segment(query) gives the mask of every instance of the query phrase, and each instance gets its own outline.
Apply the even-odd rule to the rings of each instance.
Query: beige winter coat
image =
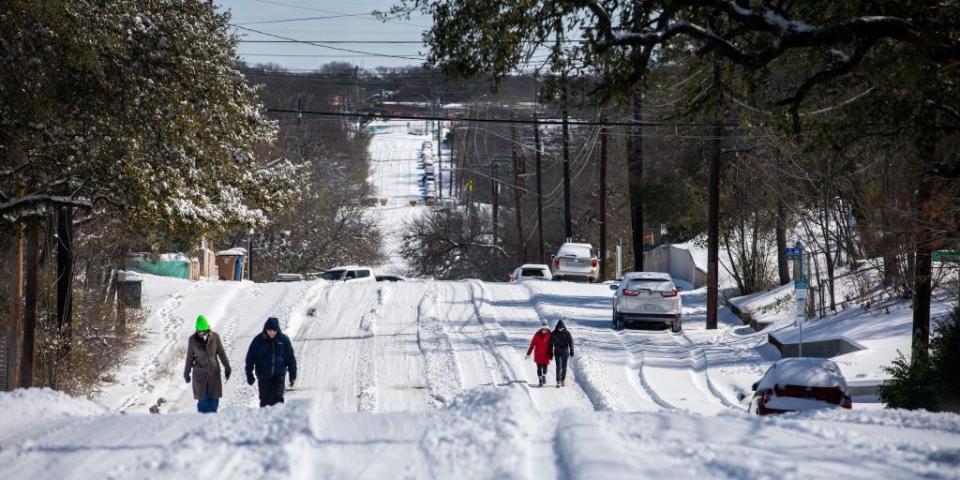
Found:
[[[192,383],[194,398],[198,400],[205,398],[222,398],[222,388],[220,362],[224,366],[224,371],[229,377],[231,369],[219,335],[215,332],[211,331],[205,343],[196,333],[189,337],[184,374],[185,378],[189,377],[192,370]]]

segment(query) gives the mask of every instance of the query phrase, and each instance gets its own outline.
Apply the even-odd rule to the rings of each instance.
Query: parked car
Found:
[[[748,408],[749,412],[761,415],[827,408],[852,408],[852,401],[846,381],[837,364],[831,360],[820,358],[797,357],[782,359],[773,364],[758,382],[754,383],[752,387],[754,393]]]
[[[546,280],[548,281],[552,279],[552,274],[548,265],[542,264],[524,264],[517,268],[510,274],[510,283],[517,283],[528,280]]]
[[[332,281],[375,281],[375,278],[370,268],[357,266],[343,266],[324,271],[321,275],[321,279]]]
[[[639,323],[670,326],[672,332],[679,333],[682,328],[681,318],[682,304],[678,289],[669,274],[658,272],[632,272],[624,275],[619,284],[610,286],[610,290],[614,290],[612,314],[613,327],[618,330],[631,323]]]
[[[276,282],[290,282],[303,281],[305,277],[301,274],[291,273],[278,273],[273,280]]]
[[[552,260],[552,276],[554,280],[583,280],[596,283],[599,273],[599,254],[589,243],[563,243]]]

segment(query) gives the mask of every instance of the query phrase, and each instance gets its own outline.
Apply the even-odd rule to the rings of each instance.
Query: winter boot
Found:
[[[539,375],[538,378],[539,378],[539,382],[538,386],[540,387],[544,386],[545,382],[545,379],[543,375]]]

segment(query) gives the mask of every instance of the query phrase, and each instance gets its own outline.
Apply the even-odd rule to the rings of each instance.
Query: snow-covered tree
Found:
[[[283,159],[266,162],[254,159],[253,145],[273,139],[275,126],[263,116],[255,90],[247,85],[236,64],[235,39],[228,32],[228,14],[217,13],[212,3],[169,0],[100,2],[91,0],[49,1],[11,0],[0,6],[0,184],[0,218],[13,224],[43,213],[49,206],[74,206],[118,216],[130,229],[158,229],[192,236],[229,227],[264,223],[264,210],[282,207],[298,194],[298,168]]]

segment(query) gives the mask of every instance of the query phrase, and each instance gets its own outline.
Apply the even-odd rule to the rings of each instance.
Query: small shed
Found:
[[[246,250],[239,247],[229,249],[217,252],[216,257],[216,262],[218,273],[219,280],[238,281],[243,280],[245,264]]]

